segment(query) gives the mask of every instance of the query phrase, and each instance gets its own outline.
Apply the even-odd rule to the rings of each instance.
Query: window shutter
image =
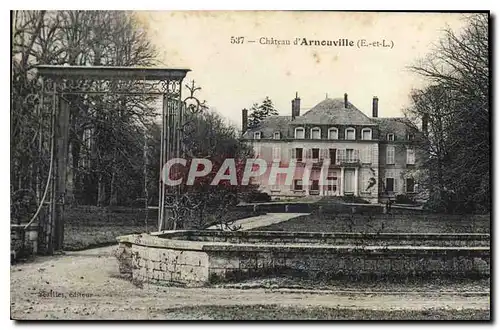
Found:
[[[308,148],[304,150],[306,150],[305,156],[306,154],[306,157],[304,158],[311,159],[312,157],[312,149]]]
[[[394,178],[394,192],[397,196],[398,192],[397,194],[398,190],[398,179],[396,178]]]

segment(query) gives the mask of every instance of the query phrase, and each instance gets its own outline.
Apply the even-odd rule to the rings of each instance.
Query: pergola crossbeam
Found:
[[[91,79],[93,78],[101,80],[142,80],[146,81],[163,80],[176,80],[183,79],[190,70],[177,68],[173,69],[165,68],[153,68],[131,67],[107,66],[73,66],[51,65],[40,65],[36,68],[42,76],[58,79]]]

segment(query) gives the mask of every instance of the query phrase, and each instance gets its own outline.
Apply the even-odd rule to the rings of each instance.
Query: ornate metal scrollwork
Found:
[[[182,79],[174,79],[150,81],[140,80],[114,79],[70,79],[46,77],[44,80],[44,87],[43,92],[47,94],[112,94],[135,95],[161,95],[168,94],[170,98],[178,98],[180,95],[180,88]]]

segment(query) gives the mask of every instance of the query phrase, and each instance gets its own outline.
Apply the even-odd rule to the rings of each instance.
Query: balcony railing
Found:
[[[338,150],[337,151],[337,164],[343,165],[344,164],[358,164],[360,163],[359,150],[347,149],[340,149]]]
[[[359,150],[351,149],[337,149],[335,159],[330,158],[330,154],[320,153],[319,157],[313,157],[310,155],[301,157],[301,158],[291,156],[297,163],[297,165],[302,166],[306,163],[311,163],[315,166],[322,166],[324,162],[328,160],[330,163],[330,165],[350,165],[361,164],[360,155]]]

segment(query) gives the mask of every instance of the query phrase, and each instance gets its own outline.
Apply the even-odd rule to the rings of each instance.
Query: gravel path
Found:
[[[113,255],[114,246],[70,253],[54,257],[39,257],[33,262],[11,266],[11,318],[16,319],[153,319],[161,317],[162,310],[178,307],[204,305],[260,305],[278,304],[282,306],[313,306],[379,309],[385,310],[400,309],[419,310],[433,308],[461,309],[465,308],[489,310],[489,295],[463,294],[440,294],[436,291],[398,294],[368,293],[342,293],[330,291],[317,292],[259,288],[252,289],[230,288],[192,288],[160,287],[149,284],[140,289],[130,282],[119,277],[118,264]]]
[[[309,213],[271,213],[263,215],[247,218],[235,221],[231,226],[237,227],[241,226],[240,230],[248,230],[260,227],[268,226],[274,224],[279,223],[301,216],[305,215],[309,215]],[[215,225],[208,228],[209,229],[218,229],[219,225]]]

